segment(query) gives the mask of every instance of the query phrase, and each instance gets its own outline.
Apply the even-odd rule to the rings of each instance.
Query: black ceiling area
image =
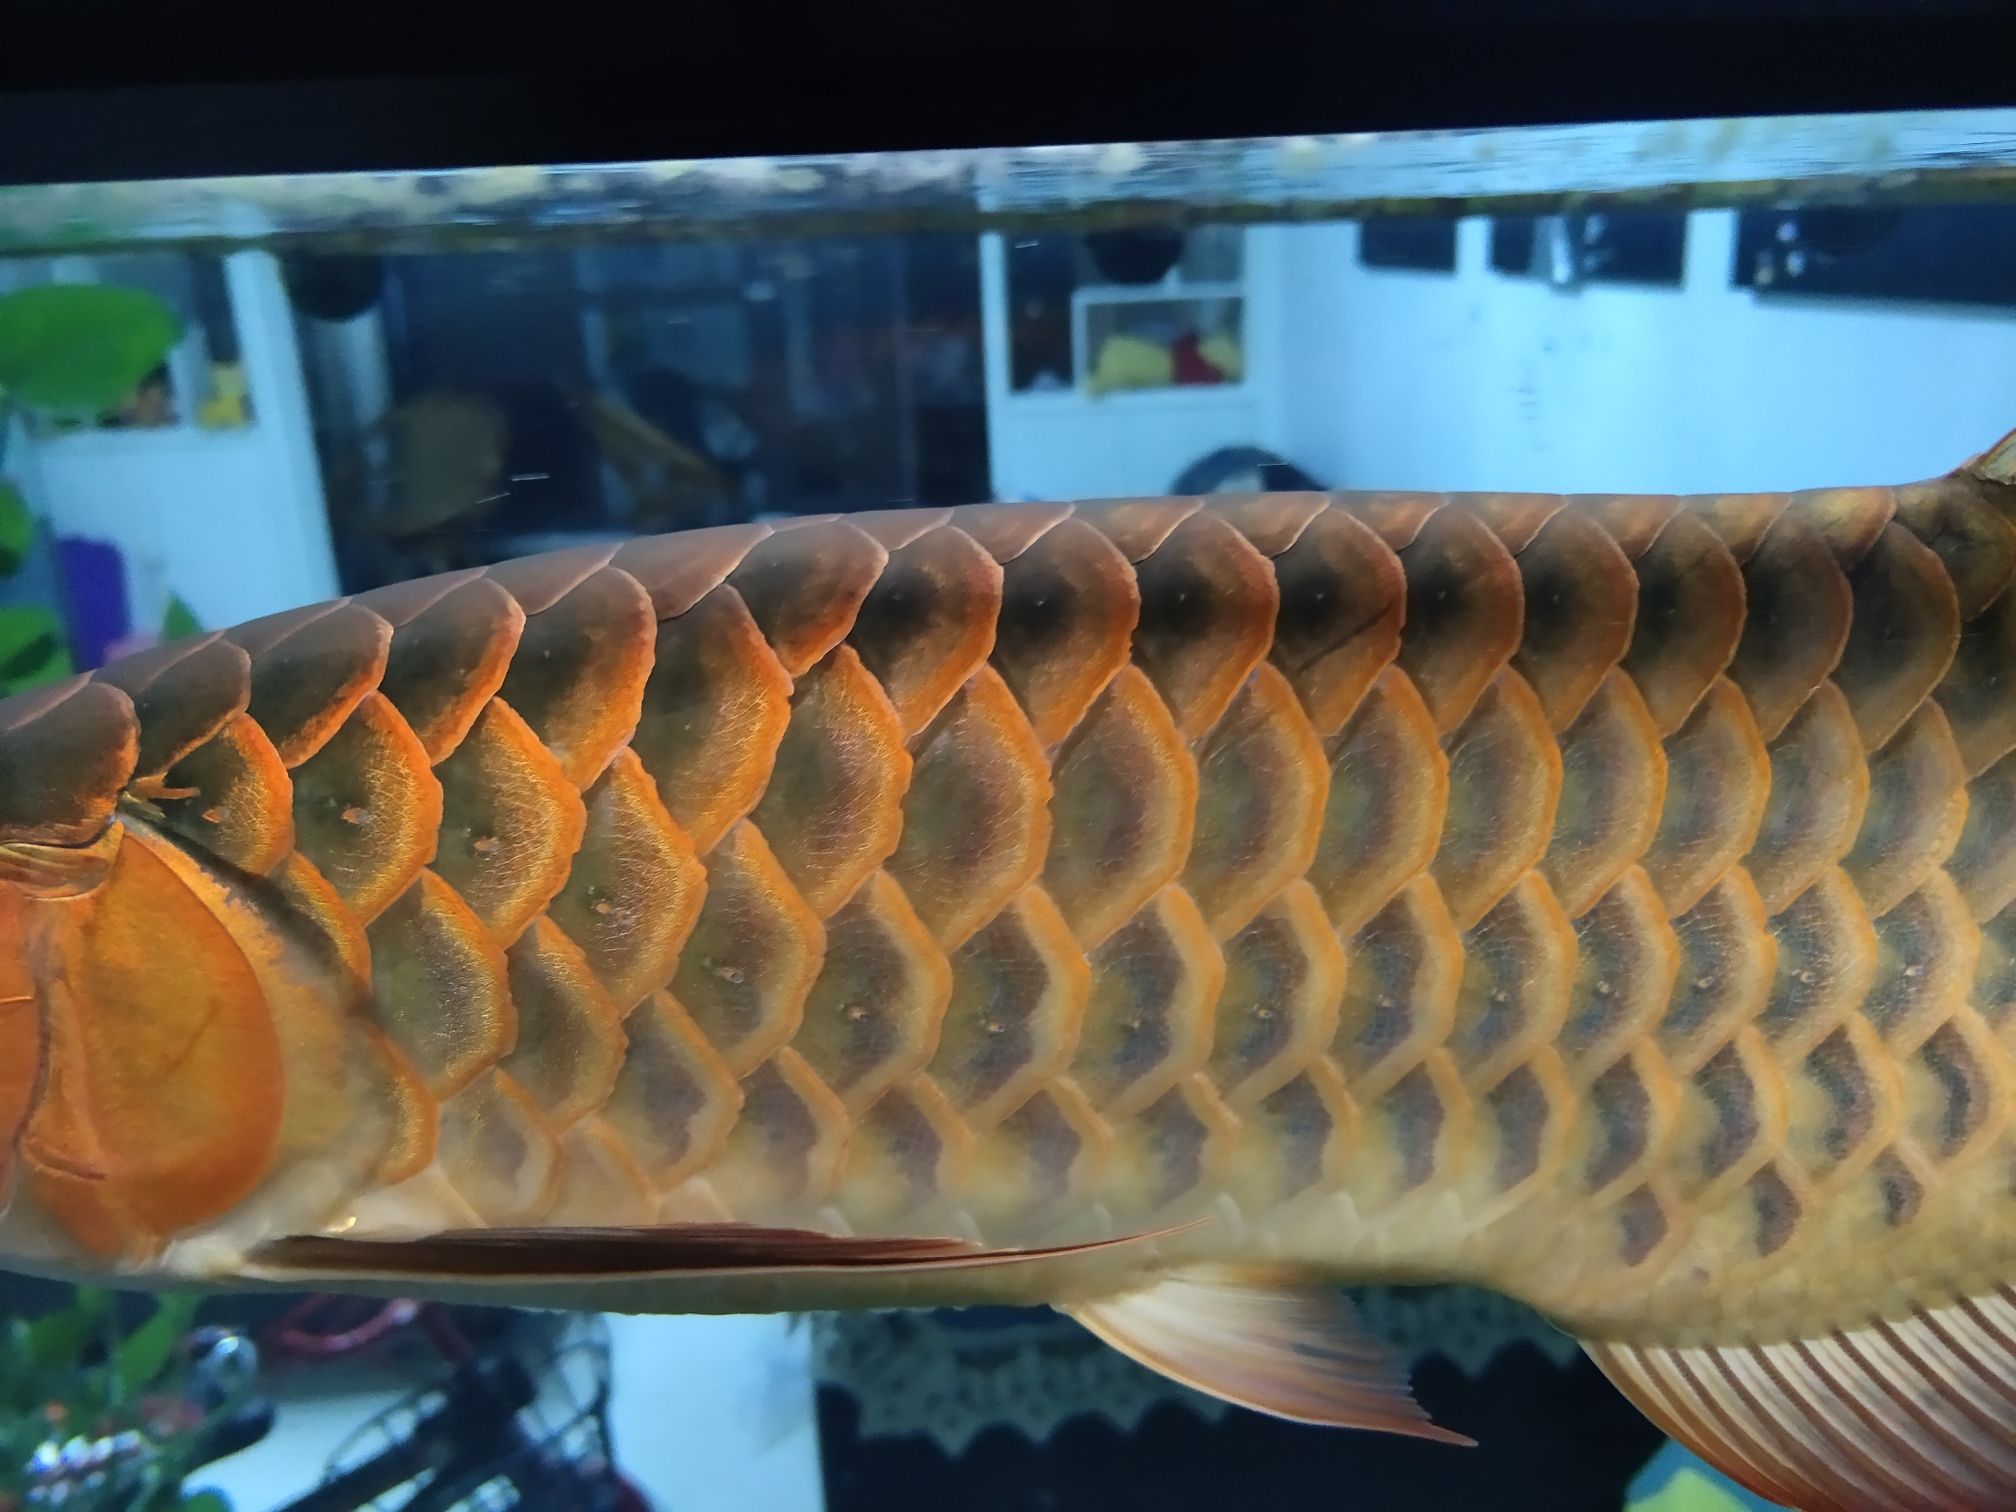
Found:
[[[395,8],[257,8],[255,29],[223,9],[170,17],[138,5],[44,7],[10,17],[0,64],[0,183],[619,161],[680,157],[1160,140],[1599,121],[1982,107],[2016,102],[2016,7],[2003,0],[1332,0],[1326,4],[1161,3],[856,0],[845,6],[470,7],[417,0]]]

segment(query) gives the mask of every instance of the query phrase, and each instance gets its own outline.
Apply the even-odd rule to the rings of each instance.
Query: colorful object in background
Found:
[[[70,675],[75,667],[63,638],[61,622],[53,610],[33,605],[0,605],[0,697],[12,694]]]
[[[1087,390],[1096,395],[1132,389],[1169,387],[1173,382],[1174,366],[1170,349],[1151,341],[1126,334],[1115,334],[1107,339],[1100,350],[1086,381]]]
[[[133,1306],[101,1290],[78,1288],[69,1306],[33,1319],[13,1318],[0,1325],[0,1509],[11,1512],[60,1507],[66,1512],[228,1512],[228,1502],[214,1491],[184,1492],[184,1480],[201,1466],[259,1439],[271,1424],[271,1409],[254,1398],[251,1353],[241,1338],[192,1328],[198,1300],[185,1294],[162,1298],[139,1322],[126,1321]]]
[[[181,335],[181,322],[165,304],[145,291],[97,284],[48,284],[0,295],[0,457],[17,412],[59,426],[90,424],[117,413],[128,423],[157,423],[167,396],[164,362]],[[89,669],[127,642],[130,630],[123,574],[116,550],[98,542],[58,541],[55,582],[30,587],[31,597],[64,600],[70,623],[48,601],[0,604],[0,696],[69,676],[79,659]],[[0,478],[0,581],[17,578],[35,551],[36,524],[17,488]]]
[[[177,595],[171,593],[164,617],[161,639],[165,641],[174,641],[201,633],[202,628],[199,620],[187,604]]]
[[[1243,378],[1243,352],[1237,340],[1231,336],[1221,332],[1204,338],[1198,348],[1198,355],[1207,368],[1218,374],[1222,381],[1237,383]]]
[[[210,365],[210,393],[197,405],[196,418],[199,427],[214,430],[243,428],[251,423],[251,407],[247,377],[242,363],[218,361]]]
[[[58,572],[61,581],[71,652],[79,667],[93,670],[116,654],[133,649],[129,644],[133,629],[126,588],[125,564],[115,544],[83,538],[58,536],[55,541]]]
[[[1746,1512],[1755,1504],[1741,1499],[1733,1492],[1701,1472],[1691,1469],[1683,1469],[1670,1478],[1657,1492],[1627,1505],[1627,1512]]]
[[[34,521],[20,493],[10,484],[0,480],[0,579],[11,577],[24,565],[34,540]]]
[[[125,405],[157,370],[181,337],[181,322],[157,297],[140,290],[97,284],[46,284],[0,295],[0,391],[8,403],[56,420],[95,421]]]
[[[1636,1477],[1623,1512],[1771,1512],[1777,1505],[1742,1489],[1675,1442],[1669,1441]]]
[[[54,609],[40,603],[0,603],[0,697],[69,675],[73,666],[60,618]],[[34,521],[20,495],[13,487],[0,480],[0,591],[28,564],[37,542]]]
[[[1242,357],[1237,341],[1223,333],[1201,338],[1194,331],[1181,334],[1166,346],[1157,341],[1124,332],[1111,335],[1103,343],[1086,380],[1087,391],[1096,395],[1131,390],[1238,383],[1242,372]]]
[[[1195,332],[1185,332],[1171,343],[1172,381],[1180,385],[1210,384],[1224,382],[1225,375],[1205,358],[1200,351],[1200,340]]]
[[[0,596],[13,592],[20,602],[0,602],[0,697],[68,676],[77,669],[89,670],[157,644],[199,633],[200,626],[185,602],[171,594],[159,631],[134,629],[128,601],[124,563],[115,545],[79,538],[58,538],[51,544],[38,542],[34,521],[16,491],[0,482]],[[24,596],[17,591],[23,568],[36,566]]]

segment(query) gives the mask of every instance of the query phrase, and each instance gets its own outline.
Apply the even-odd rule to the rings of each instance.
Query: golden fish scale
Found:
[[[164,774],[163,825],[250,872],[314,876],[348,950],[368,952],[369,1003],[425,1137],[330,1205],[323,1222],[615,1223],[721,1217],[1020,1243],[1211,1218],[1178,1246],[1308,1259],[1343,1273],[1475,1277],[1612,1332],[1659,1311],[1665,1338],[1724,1319],[1825,1316],[1844,1252],[1889,1266],[1897,1290],[1998,1276],[2011,1244],[2010,1054],[2016,1037],[2016,698],[2000,684],[2016,643],[2016,538],[2007,491],[1964,474],[1915,487],[1693,499],[1321,494],[924,511],[730,528],[530,559],[280,616],[98,673],[138,709],[138,757],[79,760],[127,733],[123,701],[71,698],[16,708],[5,736],[24,770],[45,747],[78,775],[60,807],[87,830],[129,785]]]

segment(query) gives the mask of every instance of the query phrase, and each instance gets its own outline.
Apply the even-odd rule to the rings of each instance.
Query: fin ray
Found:
[[[2003,1286],[1983,1295],[1818,1337],[1762,1344],[1668,1348],[1585,1341],[1585,1350],[1626,1395],[1671,1435],[1756,1493],[1812,1511],[1933,1512],[2016,1506],[2016,1329],[2016,1290]]]
[[[1102,1340],[1143,1365],[1202,1392],[1254,1410],[1295,1421],[1377,1430],[1468,1446],[1475,1441],[1434,1424],[1411,1395],[1403,1366],[1385,1345],[1367,1334],[1344,1294],[1297,1277],[1205,1265],[1168,1274],[1132,1293],[1062,1308]]]

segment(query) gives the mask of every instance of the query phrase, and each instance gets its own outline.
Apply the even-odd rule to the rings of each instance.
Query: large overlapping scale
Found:
[[[1956,1274],[2011,1234],[2016,901],[2016,500],[1967,473],[1915,487],[1689,499],[1323,494],[966,508],[754,525],[573,552],[363,595],[164,650],[0,711],[4,812],[23,839],[74,843],[118,812],[239,874],[308,886],[370,1045],[333,1084],[375,1144],[317,1222],[623,1223],[694,1215],[1030,1242],[1077,1227],[1217,1219],[1176,1242],[1482,1278],[1581,1318],[1621,1317],[1653,1287],[1705,1328],[1738,1286],[1762,1316],[1823,1308],[1840,1248]],[[338,1118],[292,1122],[289,1148],[345,1138]]]

